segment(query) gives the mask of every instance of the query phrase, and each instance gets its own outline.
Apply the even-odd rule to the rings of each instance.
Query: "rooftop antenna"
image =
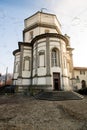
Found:
[[[47,10],[47,8],[41,8],[41,12],[43,12],[43,10]]]

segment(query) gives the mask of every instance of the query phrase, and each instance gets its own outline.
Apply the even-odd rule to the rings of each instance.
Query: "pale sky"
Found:
[[[9,73],[13,73],[14,56],[13,56],[12,52],[16,49],[18,48],[18,42],[21,41],[22,41],[22,31],[24,28],[24,19],[28,17],[41,10],[41,8],[47,8],[43,10],[43,12],[55,14],[60,22],[62,27],[62,30],[63,34],[66,34],[70,36],[71,42],[71,47],[75,49],[73,52],[73,60],[74,66],[87,67],[87,62],[86,58],[87,54],[87,0],[0,0],[0,73],[4,74],[5,72],[7,67],[8,67],[8,71]]]

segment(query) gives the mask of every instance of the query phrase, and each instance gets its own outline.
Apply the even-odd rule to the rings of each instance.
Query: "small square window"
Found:
[[[83,70],[81,70],[80,73],[81,75],[85,75],[85,71]]]
[[[33,39],[33,31],[31,31],[30,34],[30,39]]]
[[[49,29],[48,31],[46,28],[45,33],[49,33]]]

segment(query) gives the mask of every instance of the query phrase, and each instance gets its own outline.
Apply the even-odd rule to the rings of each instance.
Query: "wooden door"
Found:
[[[54,90],[60,90],[60,73],[53,73],[53,84]]]

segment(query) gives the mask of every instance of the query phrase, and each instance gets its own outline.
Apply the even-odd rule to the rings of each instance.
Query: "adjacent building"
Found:
[[[87,85],[87,67],[74,67],[74,72],[75,80],[74,85],[74,89],[78,89],[85,88]]]
[[[23,40],[23,42],[18,42],[18,49],[13,51],[14,59],[14,67],[13,80],[13,84],[18,86],[18,91],[23,91],[27,89],[32,86],[34,88],[41,89],[58,90],[72,90],[72,80],[74,75],[73,72],[73,63],[72,52],[73,48],[71,48],[70,44],[70,40],[69,36],[65,35],[62,34],[61,29],[61,25],[58,20],[56,16],[57,15],[47,13],[39,12],[35,13],[35,14],[24,20]]]

